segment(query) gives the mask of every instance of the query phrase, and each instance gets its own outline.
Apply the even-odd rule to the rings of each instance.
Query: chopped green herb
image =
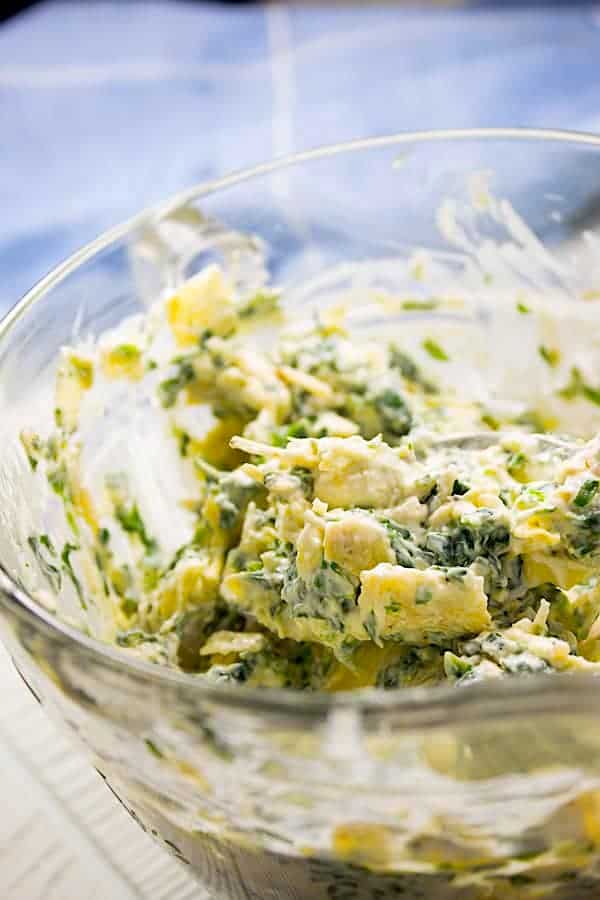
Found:
[[[426,338],[422,343],[423,349],[434,359],[438,361],[449,361],[449,357],[443,348],[435,341],[431,338]]]
[[[195,372],[192,362],[188,359],[181,359],[176,362],[177,372],[174,376],[160,383],[158,387],[158,392],[161,403],[165,408],[172,407],[175,403],[180,392],[188,386],[195,378]]]
[[[307,468],[298,466],[294,466],[290,471],[290,474],[299,480],[302,491],[307,497],[311,497],[314,489],[314,476],[311,470]]]
[[[158,586],[162,573],[158,565],[146,564],[143,569],[143,587],[144,591],[153,591]]]
[[[596,388],[586,383],[579,369],[573,366],[570,375],[570,379],[567,385],[562,389],[558,391],[558,395],[563,399],[570,400],[581,397],[596,405],[600,406],[600,388]]]
[[[455,582],[459,583],[463,582],[465,577],[468,573],[468,570],[466,568],[459,566],[451,566],[446,569],[445,575],[448,582]]]
[[[521,451],[518,451],[511,453],[507,461],[507,470],[509,474],[513,476],[521,473],[528,460],[527,456]]]
[[[310,423],[305,419],[301,419],[291,424],[283,427],[273,432],[271,440],[274,445],[282,448],[286,447],[289,441],[294,438],[306,438],[310,436],[316,436],[310,434]]]
[[[84,597],[81,584],[73,568],[70,557],[71,553],[80,549],[79,546],[67,542],[64,546],[61,556],[61,560],[63,564],[64,570],[74,587],[78,596],[81,605],[84,610],[87,609],[87,604]]]
[[[138,601],[131,597],[127,597],[122,600],[121,604],[121,608],[124,614],[128,616],[132,616],[137,612],[138,608]]]
[[[157,547],[156,541],[148,535],[145,526],[136,503],[135,503],[127,509],[125,506],[120,505],[115,508],[115,515],[118,521],[126,532],[137,536],[144,546],[147,552],[151,553],[156,551]]]
[[[450,651],[446,651],[443,661],[444,665],[444,670],[447,677],[452,680],[458,680],[471,673],[473,669],[472,664],[460,658]]]
[[[524,315],[528,314],[532,311],[531,310],[528,306],[521,302],[517,302],[516,307],[517,311],[522,314]]]
[[[584,482],[573,501],[576,506],[581,508],[587,506],[592,500],[597,493],[600,482],[594,479],[589,479]]]
[[[395,437],[401,437],[408,433],[412,425],[412,415],[408,406],[403,396],[398,391],[388,388],[374,397],[375,406],[381,417],[384,433],[389,434]]]
[[[426,504],[437,495],[439,490],[436,481],[428,485],[424,494],[419,498],[421,503]]]
[[[419,585],[416,590],[415,599],[415,605],[424,605],[429,603],[433,598],[433,594],[432,590],[428,587],[424,585]]]
[[[456,496],[462,496],[466,494],[470,490],[469,486],[457,479],[455,479],[451,491],[451,495]]]
[[[208,522],[202,521],[197,524],[192,537],[191,544],[192,547],[199,548],[205,546],[212,532],[212,530]]]
[[[308,436],[308,432],[307,427],[305,423],[301,421],[291,424],[288,428],[288,438],[305,438]]]
[[[93,386],[94,371],[92,362],[90,360],[71,355],[69,359],[70,373],[74,374],[78,380],[81,387],[85,390],[89,389]]]
[[[259,291],[251,298],[244,303],[238,310],[238,314],[241,319],[247,319],[245,318],[267,316],[280,310],[280,293],[272,292]]]
[[[56,552],[53,544],[50,538],[47,534],[41,534],[39,537],[39,542],[54,556],[56,556]]]
[[[484,411],[481,415],[481,422],[489,428],[494,431],[498,431],[500,429],[501,425],[500,421],[494,416],[490,413]]]
[[[103,591],[106,598],[110,595],[110,589],[105,570],[105,560],[102,554],[96,550],[94,553],[94,560],[102,581]]]
[[[528,502],[535,501],[542,504],[546,502],[546,495],[543,489],[530,486],[525,486],[522,495]]]
[[[159,640],[156,635],[151,635],[144,632],[140,629],[132,629],[128,631],[120,632],[116,635],[116,642],[118,646],[129,648],[138,646],[143,643],[155,643]]]
[[[465,567],[470,565],[479,557],[498,557],[508,552],[510,540],[510,532],[508,527],[492,510],[480,508],[467,517],[447,525],[438,531],[430,530],[425,537],[425,546],[434,557],[434,562],[443,567],[448,567],[447,578],[455,577],[458,571],[465,573]]]
[[[523,426],[528,429],[541,434],[550,430],[548,422],[541,413],[533,409],[528,409],[514,419],[515,424]]]
[[[394,369],[399,370],[402,376],[409,381],[421,386],[427,393],[435,393],[437,390],[436,386],[422,375],[418,367],[412,358],[394,345],[390,345],[389,354],[390,366]]]
[[[33,471],[36,471],[41,457],[43,453],[43,444],[39,436],[35,433],[28,430],[23,430],[20,434],[20,440],[26,454],[30,466]]]
[[[378,635],[377,619],[374,611],[372,609],[367,615],[363,623],[365,630],[372,641],[378,644],[379,633]]]
[[[199,337],[198,342],[201,348],[205,348],[207,343],[213,336],[213,330],[207,329],[201,333]]]
[[[190,435],[186,431],[181,431],[179,435],[179,451],[181,456],[185,458],[187,456],[189,445],[191,441]]]
[[[522,873],[518,873],[513,875],[509,876],[509,881],[512,885],[519,886],[526,885],[530,885],[535,883],[535,879],[532,877]]]
[[[240,512],[240,509],[226,497],[221,497],[219,507],[219,525],[224,530],[228,530],[234,528],[237,523]]]
[[[436,309],[439,305],[439,301],[433,298],[428,299],[410,299],[402,302],[402,309],[406,311],[428,311]]]
[[[67,500],[69,495],[66,468],[63,463],[57,466],[48,470],[47,475],[48,482],[53,491],[64,500]]]
[[[53,590],[57,593],[60,589],[62,580],[60,568],[55,564],[56,552],[47,534],[38,537],[32,536],[28,537],[28,543],[37,561],[41,571]]]
[[[271,442],[275,447],[282,448],[286,448],[288,441],[288,437],[284,434],[279,431],[273,431],[271,437]]]
[[[149,751],[156,757],[160,759],[164,758],[164,754],[159,749],[155,743],[150,739],[146,737],[145,743]]]
[[[139,347],[130,343],[124,343],[115,347],[110,351],[111,361],[118,364],[124,364],[133,362],[139,359],[141,355],[141,351]]]
[[[559,350],[554,348],[549,348],[541,344],[538,348],[539,356],[551,367],[555,367],[559,364],[561,356]]]

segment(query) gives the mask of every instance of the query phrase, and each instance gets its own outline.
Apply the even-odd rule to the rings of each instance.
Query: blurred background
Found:
[[[112,224],[180,188],[268,158],[330,142],[402,130],[452,126],[521,125],[597,130],[600,126],[600,4],[578,0],[399,3],[210,3],[179,0],[50,0],[17,6],[28,7],[10,16],[5,3],[0,36],[0,310],[4,310],[56,262]]]
[[[222,3],[162,0],[48,0],[36,3],[4,3],[0,12],[0,313],[6,311],[41,275],[85,242],[142,208],[181,188],[277,156],[331,142],[413,129],[477,126],[532,126],[600,131],[600,3],[577,0],[472,0],[436,2]],[[202,900],[187,878],[128,818],[95,775],[39,711],[0,650],[0,789],[7,814],[0,819],[0,897],[4,900],[123,900],[150,897],[154,900]]]

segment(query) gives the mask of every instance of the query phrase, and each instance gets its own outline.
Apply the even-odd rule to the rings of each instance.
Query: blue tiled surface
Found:
[[[281,154],[327,142],[411,128],[488,125],[532,125],[600,130],[600,3],[489,2],[448,9],[405,8],[388,5],[241,7],[171,2],[83,2],[48,2],[0,27],[0,308],[6,308],[47,269],[85,241],[141,207],[193,182]]]

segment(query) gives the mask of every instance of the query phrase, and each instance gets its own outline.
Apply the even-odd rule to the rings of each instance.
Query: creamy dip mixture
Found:
[[[210,265],[132,324],[125,342],[120,331],[63,351],[58,370],[53,430],[44,436],[28,429],[20,436],[30,463],[63,503],[70,537],[60,544],[47,533],[30,534],[29,546],[44,577],[48,595],[71,589],[84,609],[100,609],[106,638],[131,654],[214,681],[329,691],[375,686],[388,689],[446,681],[463,685],[486,678],[600,668],[600,456],[594,442],[549,450],[536,435],[550,425],[540,414],[502,419],[440,378],[448,350],[431,337],[421,343],[432,368],[416,364],[400,335],[389,343],[349,335],[342,312],[325,314],[306,327],[291,323],[265,350],[255,329],[283,319],[278,293],[263,291],[242,303],[219,267]],[[101,410],[107,388],[119,381],[146,388],[151,409],[186,488],[176,507],[189,524],[186,540],[175,548],[166,546],[146,520],[140,487],[116,466],[99,476],[88,471],[81,420]],[[440,445],[439,436],[462,431],[499,432],[486,450]],[[574,369],[561,395],[600,404],[600,394]],[[549,367],[555,365],[554,350],[542,347],[539,354]]]

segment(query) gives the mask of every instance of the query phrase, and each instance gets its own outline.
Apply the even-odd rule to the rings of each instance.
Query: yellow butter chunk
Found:
[[[357,435],[346,437],[327,437],[290,440],[284,449],[237,436],[232,439],[231,446],[246,453],[262,455],[280,460],[281,467],[305,467],[314,472],[314,497],[329,506],[343,509],[356,507],[387,508],[396,505],[414,490],[415,483],[422,474],[422,469],[418,463],[409,464],[391,447],[378,438],[368,441]]]
[[[586,581],[590,574],[590,566],[578,561],[552,555],[549,553],[545,555],[538,553],[524,559],[524,571],[527,582],[532,586],[549,583],[555,584],[563,590],[567,590]]]
[[[55,402],[55,416],[56,424],[72,431],[77,427],[83,394],[93,386],[94,374],[93,361],[71,350],[63,350],[61,356],[56,379]]]
[[[203,552],[183,557],[161,583],[157,593],[157,611],[163,620],[176,613],[197,605],[214,601],[222,568],[222,561],[220,557],[215,555],[210,558],[207,553]]]
[[[370,517],[359,513],[351,513],[336,521],[326,523],[323,547],[324,557],[327,561],[334,562],[353,574],[358,575],[364,570],[371,569],[381,562],[393,562],[395,558],[385,528]]]
[[[394,505],[403,499],[407,491],[407,478],[406,465],[390,447],[378,440],[366,441],[357,435],[346,438],[323,438],[318,441],[319,462],[315,480],[315,495],[330,506],[345,508],[357,506],[380,508]]]
[[[392,831],[384,825],[356,822],[336,826],[332,835],[332,842],[334,853],[342,859],[351,860],[358,864],[376,869],[382,867],[389,863],[393,852],[394,840]]]
[[[535,522],[530,522],[532,521],[518,525],[513,532],[515,539],[515,546],[520,552],[533,554],[540,550],[551,549],[560,545],[560,535],[538,526]]]
[[[290,397],[288,389],[278,378],[275,368],[258,353],[252,350],[241,350],[229,352],[223,347],[223,358],[227,365],[217,378],[217,385],[223,395],[232,395],[242,402],[245,407],[251,410],[269,410],[276,422],[287,414],[290,404]]]
[[[202,437],[197,438],[193,437],[189,438],[189,445],[187,449],[187,455],[192,458],[199,456],[211,465],[223,469],[232,469],[244,462],[244,457],[238,452],[231,448],[229,444],[231,437],[241,430],[243,423],[240,418],[233,416],[225,416],[215,420]]]
[[[274,613],[274,607],[278,598],[277,593],[260,579],[255,578],[249,573],[235,573],[226,575],[221,584],[221,595],[229,603],[252,614],[260,623],[281,638],[290,638],[297,641],[306,641],[319,643],[333,647],[340,643],[340,636],[328,622],[310,617],[294,617],[286,607]]]
[[[260,652],[264,647],[266,643],[266,639],[263,634],[255,633],[243,633],[228,631],[219,631],[213,633],[202,647],[199,652],[201,656],[237,654],[248,652]]]
[[[491,619],[487,609],[487,598],[483,588],[483,578],[466,569],[450,570],[431,568],[423,570],[411,569],[382,562],[374,568],[361,574],[361,591],[359,602],[362,630],[374,631],[374,637],[382,639],[394,636],[416,644],[428,643],[437,633],[448,639],[482,631],[490,627]],[[360,629],[356,629],[356,636],[359,636]]]
[[[104,350],[102,354],[102,367],[104,375],[108,378],[112,379],[125,378],[136,381],[142,378],[144,374],[144,364],[141,349],[134,344],[128,343],[123,343],[114,347]]]
[[[211,264],[198,274],[184,283],[166,303],[167,319],[179,346],[190,346],[195,344],[206,331],[216,335],[225,335],[233,330],[237,322],[237,316],[233,299],[231,286],[219,267]]]
[[[344,437],[349,437],[358,433],[359,429],[357,425],[349,419],[332,412],[323,412],[317,418],[315,424],[317,431],[323,429],[329,436]]]

